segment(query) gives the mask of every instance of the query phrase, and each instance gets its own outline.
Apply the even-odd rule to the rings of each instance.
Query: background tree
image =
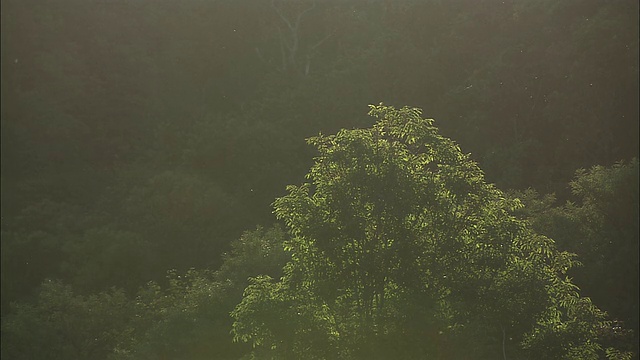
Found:
[[[127,339],[130,334],[127,330],[135,311],[133,305],[122,291],[114,290],[102,292],[88,296],[77,295],[69,286],[56,281],[47,281],[42,285],[35,303],[16,305],[11,315],[3,318],[2,327],[2,357],[24,359],[34,358],[67,359],[107,358],[116,344]]]
[[[253,231],[248,231],[231,243],[231,251],[224,256],[224,261],[218,272],[191,269],[185,272],[169,271],[166,278],[162,281],[149,284],[140,290],[133,301],[135,314],[128,323],[129,337],[123,339],[115,345],[109,359],[142,359],[175,358],[204,359],[216,358],[223,359],[238,359],[250,350],[247,346],[233,342],[230,332],[232,320],[229,314],[242,298],[243,291],[249,283],[248,278],[262,275],[278,277],[288,257],[283,248],[286,235],[278,226],[266,229],[259,227]]]
[[[628,329],[633,330],[634,334],[624,334],[623,339],[627,342],[624,346],[637,350],[638,320],[638,160],[634,159],[629,162],[620,162],[610,167],[595,166],[588,170],[579,170],[571,184],[575,202],[570,201],[559,207],[553,195],[542,196],[533,190],[513,194],[522,199],[526,206],[519,211],[521,215],[528,219],[537,231],[553,238],[557,241],[558,247],[576,253],[582,265],[570,271],[583,294],[590,297],[613,318],[617,320]]]

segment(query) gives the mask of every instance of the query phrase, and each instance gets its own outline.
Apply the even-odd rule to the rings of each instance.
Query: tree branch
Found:
[[[280,31],[281,44],[286,46],[289,51],[288,57],[291,65],[295,66],[296,62],[296,56],[299,44],[299,38],[298,31],[301,21],[305,14],[312,10],[316,7],[316,3],[317,2],[313,1],[312,5],[303,11],[299,13],[293,25],[291,23],[283,13],[276,5],[274,0],[271,1],[271,6],[280,18],[285,24],[288,28],[291,34],[291,43],[286,42]],[[306,72],[308,73],[309,65],[307,61],[307,67]]]
[[[291,24],[286,17],[285,17],[277,6],[275,6],[275,0],[272,0],[271,2],[271,6],[276,12],[279,16],[285,23],[292,32],[293,30],[293,28]]]
[[[296,33],[299,26],[301,20],[304,15],[308,12],[312,10],[316,7],[316,3],[317,2],[313,1],[312,6],[301,12],[298,16],[296,20],[295,27]]]

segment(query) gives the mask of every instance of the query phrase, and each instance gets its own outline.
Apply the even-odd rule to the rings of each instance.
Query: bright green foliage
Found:
[[[255,279],[245,291],[245,297],[232,314],[236,319],[233,330],[236,340],[252,343],[256,349],[254,355],[263,358],[455,358],[473,353],[475,358],[494,358],[544,354],[544,358],[596,358],[601,351],[597,331],[604,323],[604,314],[576,292],[577,288],[566,276],[566,271],[574,265],[574,255],[557,251],[552,240],[535,233],[524,223],[510,214],[522,205],[516,200],[509,200],[497,189],[484,181],[483,173],[454,142],[438,134],[432,120],[422,118],[420,109],[371,106],[370,114],[379,121],[370,129],[343,130],[332,136],[320,135],[307,140],[320,151],[308,175],[310,183],[288,187],[289,194],[274,201],[275,214],[286,223],[293,237],[284,244],[292,257],[279,282],[264,276]]]

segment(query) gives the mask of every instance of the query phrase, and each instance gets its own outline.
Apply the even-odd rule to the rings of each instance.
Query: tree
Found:
[[[129,334],[127,325],[134,314],[134,308],[124,292],[114,289],[87,296],[77,295],[71,287],[60,282],[48,280],[42,284],[35,302],[15,304],[13,312],[2,319],[2,357],[17,359],[34,359],[38,358],[57,359],[105,359],[112,351],[117,344],[125,340]]]
[[[135,300],[135,314],[129,321],[130,337],[119,343],[109,359],[156,359],[160,358],[217,359],[237,359],[249,350],[245,344],[235,344],[229,332],[232,324],[232,319],[229,314],[241,299],[243,290],[248,284],[248,277],[261,275],[278,276],[287,259],[282,245],[286,236],[283,230],[276,226],[266,229],[259,227],[253,231],[247,231],[240,237],[231,242],[232,251],[224,255],[224,263],[218,271],[191,269],[185,272],[169,270],[164,284],[152,282],[140,290]]]
[[[257,356],[280,358],[457,358],[473,353],[476,358],[510,357],[527,354],[549,358],[596,358],[602,351],[598,332],[610,325],[604,314],[586,298],[582,298],[565,274],[574,263],[574,254],[557,251],[552,240],[532,231],[526,223],[511,215],[520,205],[519,200],[510,200],[498,189],[484,181],[482,170],[452,141],[438,134],[432,119],[422,119],[420,109],[406,107],[399,109],[382,105],[371,107],[370,114],[379,120],[371,129],[343,130],[332,136],[318,135],[307,140],[320,151],[308,175],[310,183],[288,187],[289,194],[276,200],[274,206],[277,217],[285,222],[293,238],[284,242],[292,260],[283,268],[284,275],[279,282],[265,276],[254,278],[245,291],[245,297],[232,314],[235,319],[233,330],[236,341],[252,342]]]
[[[574,179],[570,184],[574,196],[573,200],[557,207],[555,197],[551,194],[543,196],[531,189],[513,194],[522,199],[526,206],[520,210],[520,215],[530,221],[533,228],[540,233],[555,239],[559,248],[576,253],[583,266],[569,271],[584,294],[590,297],[613,318],[625,324],[629,329],[634,330],[636,334],[618,334],[616,341],[624,341],[637,351],[638,339],[638,222],[638,162],[637,158],[627,162],[619,162],[609,167],[595,166],[587,170],[582,169],[577,171]]]

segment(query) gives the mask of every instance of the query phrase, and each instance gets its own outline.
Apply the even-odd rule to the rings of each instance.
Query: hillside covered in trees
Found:
[[[307,0],[109,1],[5,1],[1,5],[1,277],[2,357],[14,359],[496,359],[623,359],[638,358],[639,146],[638,2],[589,0],[340,1]]]

